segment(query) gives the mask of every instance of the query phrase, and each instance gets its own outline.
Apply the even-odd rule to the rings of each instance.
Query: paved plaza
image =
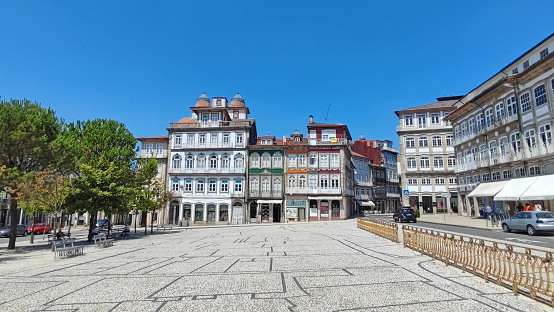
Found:
[[[400,245],[356,228],[356,220],[330,222],[185,229],[116,242],[112,248],[96,249],[87,245],[84,256],[55,260],[52,252],[45,250],[9,252],[4,249],[0,254],[0,311],[353,311],[552,311],[552,308],[520,295],[516,296],[509,290],[421,255]]]

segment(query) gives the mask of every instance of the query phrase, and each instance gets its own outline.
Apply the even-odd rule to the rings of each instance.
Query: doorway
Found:
[[[242,224],[243,222],[243,210],[242,203],[238,202],[236,202],[235,204],[234,202],[232,209],[231,224]]]
[[[269,204],[262,204],[261,211],[261,221],[264,222],[269,222]]]
[[[281,204],[273,204],[273,222],[281,222]]]
[[[251,202],[250,207],[250,222],[252,223],[256,223],[258,222],[257,217],[257,203],[255,202]]]

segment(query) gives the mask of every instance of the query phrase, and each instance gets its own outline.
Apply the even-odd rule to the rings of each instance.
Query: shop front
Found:
[[[286,217],[287,221],[306,221],[306,207],[307,201],[305,200],[287,200],[286,203]]]

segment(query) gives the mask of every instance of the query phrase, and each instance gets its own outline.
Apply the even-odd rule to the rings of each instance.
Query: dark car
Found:
[[[395,222],[404,222],[404,221],[408,222],[412,221],[412,222],[416,223],[417,221],[414,209],[408,206],[409,207],[404,207],[400,208],[394,213],[393,218]]]
[[[6,226],[1,228],[0,229],[0,237],[9,237],[10,235],[11,226],[9,225]],[[26,226],[24,225],[17,225],[17,231],[16,235],[25,236],[28,234],[28,231]]]

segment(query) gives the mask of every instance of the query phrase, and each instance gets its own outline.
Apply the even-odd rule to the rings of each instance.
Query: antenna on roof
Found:
[[[328,119],[329,110],[331,105],[331,104],[328,104],[328,109],[327,114],[325,120],[326,123]]]

